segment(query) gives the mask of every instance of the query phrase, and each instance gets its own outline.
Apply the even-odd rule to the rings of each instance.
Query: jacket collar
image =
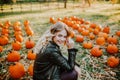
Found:
[[[55,46],[59,49],[59,47],[54,41],[50,41],[51,44]]]

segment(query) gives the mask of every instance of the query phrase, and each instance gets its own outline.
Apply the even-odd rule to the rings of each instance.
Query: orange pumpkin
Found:
[[[109,34],[110,32],[110,27],[108,26],[106,26],[103,28],[103,32]]]
[[[84,22],[86,25],[90,24],[90,21],[86,21]]]
[[[33,31],[30,27],[26,29],[26,32],[28,36],[31,36],[35,33]]]
[[[80,35],[76,35],[76,40],[74,41],[79,42],[83,42],[84,41],[84,37]]]
[[[80,34],[83,30],[83,28],[79,27],[78,30],[78,31]]]
[[[96,35],[100,34],[99,33],[99,30],[98,29],[94,29],[93,33]]]
[[[24,76],[25,74],[25,70],[24,65],[18,62],[16,62],[15,65],[10,65],[8,70],[10,75],[13,79],[18,79]]]
[[[89,42],[84,42],[83,45],[84,48],[88,49],[92,48],[93,44],[92,46],[92,42],[88,41]]]
[[[27,19],[26,21],[25,19],[24,24],[25,27],[30,25],[30,23]]]
[[[3,47],[1,45],[0,47],[0,52],[2,52],[3,51]]]
[[[79,19],[79,20],[81,23],[82,24],[86,21],[82,18]]]
[[[90,40],[91,40],[95,39],[95,35],[92,33],[90,33],[89,36]]]
[[[12,44],[12,48],[13,50],[17,50],[17,51],[21,49],[22,47],[21,43],[18,41],[14,40],[14,42]]]
[[[23,42],[23,38],[22,35],[18,34],[20,35],[16,35],[15,37],[16,41]]]
[[[16,26],[21,26],[21,22],[20,21],[16,21],[15,23],[14,21],[13,27]]]
[[[97,24],[93,23],[91,23],[89,27],[94,28],[96,28]]]
[[[11,62],[15,62],[20,60],[21,56],[20,56],[19,52],[13,50],[9,52],[7,56],[7,61]]]
[[[27,58],[31,60],[35,60],[36,56],[35,52],[34,54],[33,51],[34,50],[29,50],[27,56]]]
[[[0,27],[3,27],[3,25],[1,21],[0,23]]]
[[[108,37],[107,42],[110,43],[117,44],[118,42],[117,37],[116,37],[112,35],[113,36]]]
[[[98,37],[96,40],[96,44],[99,45],[104,45],[105,43],[105,38],[103,37]]]
[[[31,64],[30,66],[29,64],[28,70],[28,74],[31,76],[33,76],[33,64]]]
[[[117,58],[113,56],[112,56],[108,58],[107,61],[107,65],[113,68],[118,66],[119,64],[119,58]]]
[[[90,52],[92,56],[98,57],[102,56],[103,52],[101,51],[103,50],[98,47],[100,46],[96,46],[92,48]]]
[[[76,34],[72,31],[71,30],[70,35],[69,37],[73,38],[75,35]]]
[[[22,32],[20,31],[15,31],[14,34],[14,36],[18,36],[19,35],[23,36]]]
[[[29,49],[33,48],[35,44],[30,38],[25,42],[25,45],[28,50]]]
[[[50,23],[55,24],[53,23],[57,23],[56,22],[54,18],[55,17],[50,17]]]
[[[4,25],[9,27],[10,25],[11,27],[11,23],[8,19],[7,22],[6,20]]]
[[[116,35],[120,37],[120,31],[116,31]]]
[[[83,36],[89,36],[89,31],[84,29],[81,33]]]
[[[14,26],[14,30],[17,31],[21,31],[22,30],[20,26]]]
[[[4,45],[8,44],[9,40],[8,37],[7,37],[3,35],[1,36],[0,37],[0,45],[4,46]]]
[[[107,52],[110,54],[116,54],[118,51],[118,47],[114,44],[109,44],[107,47]]]
[[[108,34],[103,32],[100,32],[98,36],[100,37],[104,37],[105,39],[105,41],[108,37]]]
[[[9,30],[6,28],[2,28],[1,33],[2,34],[9,34]]]
[[[79,24],[76,24],[72,25],[72,28],[76,30],[79,28]]]

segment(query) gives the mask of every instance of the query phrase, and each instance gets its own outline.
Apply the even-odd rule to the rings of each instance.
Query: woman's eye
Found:
[[[62,35],[58,35],[58,37],[62,37]]]

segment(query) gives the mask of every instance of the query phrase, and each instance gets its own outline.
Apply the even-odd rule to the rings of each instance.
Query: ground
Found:
[[[94,23],[99,24],[103,27],[106,25],[109,25],[111,28],[111,34],[118,30],[120,30],[120,5],[118,4],[113,5],[108,3],[94,3],[96,4],[92,4],[91,7],[82,7],[80,6],[72,8],[62,9],[54,9],[43,11],[39,11],[22,13],[2,14],[0,20],[0,22],[5,22],[3,21],[10,20],[11,22],[20,21],[22,24],[25,19],[29,20],[30,22],[30,26],[34,32],[35,33],[34,36],[33,40],[36,41],[37,41],[40,36],[52,25],[49,21],[49,18],[54,16],[56,18],[54,19],[61,18],[62,18],[66,16],[68,17],[73,16],[73,15],[86,20]],[[118,79],[114,77],[114,71],[118,69],[119,68],[112,69],[108,67],[104,66],[104,61],[105,63],[106,56],[104,56],[100,58],[94,58],[89,55],[88,54],[87,50],[83,51],[82,52],[82,48],[79,47],[79,54],[77,56],[77,61],[81,66],[81,71],[82,75],[80,80],[114,80]],[[80,44],[76,43],[77,46],[80,46],[78,45]],[[91,64],[95,64],[96,65],[89,65]],[[98,66],[97,64],[98,62],[99,64]],[[31,63],[30,61],[29,63]]]

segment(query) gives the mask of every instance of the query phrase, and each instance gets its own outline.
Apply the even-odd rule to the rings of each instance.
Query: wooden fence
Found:
[[[64,8],[64,4],[65,6],[64,2],[59,2],[54,1],[50,2],[33,2],[25,3],[23,2],[19,3],[5,4],[1,4],[0,7],[0,13],[13,12],[18,12],[33,11],[40,11],[54,9],[59,9]],[[78,7],[80,6],[81,2],[78,2],[71,1],[67,2],[67,8],[71,8]]]

